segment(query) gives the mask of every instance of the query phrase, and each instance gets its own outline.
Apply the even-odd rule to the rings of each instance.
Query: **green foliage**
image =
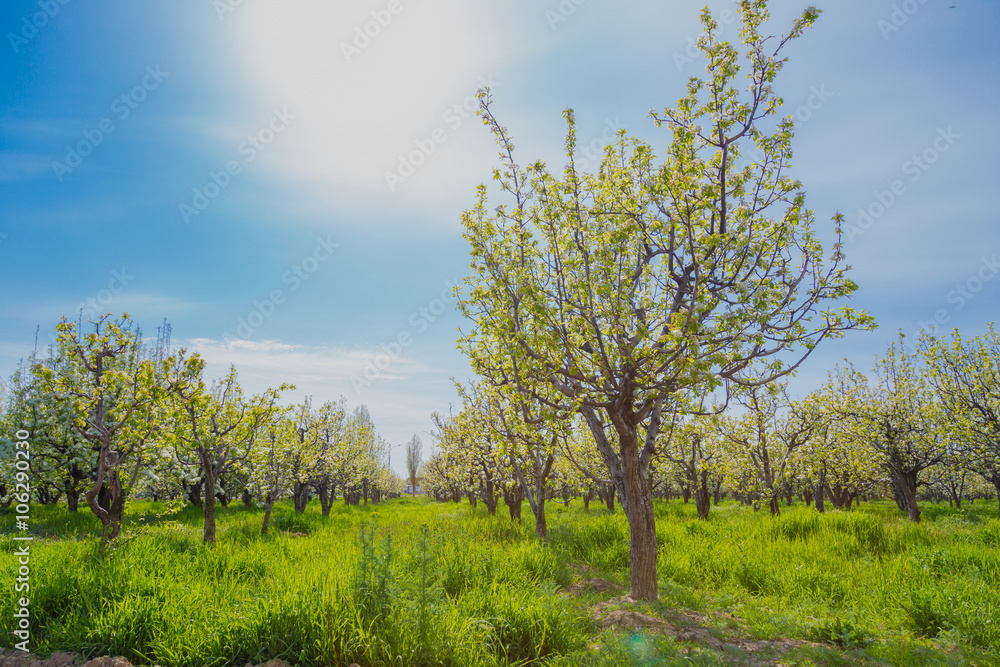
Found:
[[[827,641],[843,647],[858,647],[863,648],[874,642],[871,634],[865,629],[856,625],[849,621],[843,621],[838,616],[833,622],[827,621],[820,626],[816,628],[816,638],[821,641]]]

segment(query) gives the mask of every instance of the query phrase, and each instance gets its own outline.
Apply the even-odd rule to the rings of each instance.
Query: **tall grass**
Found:
[[[35,652],[76,651],[86,656],[123,655],[135,663],[173,667],[257,664],[276,657],[295,665],[435,665],[726,664],[727,658],[664,638],[638,638],[599,631],[588,618],[589,606],[612,593],[585,592],[577,598],[562,592],[583,570],[628,588],[628,528],[623,515],[598,507],[584,512],[579,502],[552,514],[548,542],[537,541],[531,528],[463,506],[404,499],[365,507],[336,506],[328,518],[312,508],[299,515],[287,503],[277,506],[271,535],[260,536],[260,510],[220,507],[218,543],[204,546],[197,507],[164,517],[160,504],[135,502],[123,538],[103,555],[98,548],[99,525],[87,511],[71,517],[58,508],[31,508],[37,539],[32,544],[31,634]],[[670,607],[735,613],[745,630],[760,638],[795,637],[825,641],[861,659],[902,664],[962,655],[960,646],[978,646],[977,659],[1000,661],[1000,522],[980,503],[959,511],[931,507],[923,524],[905,522],[887,503],[868,503],[850,513],[795,506],[774,518],[730,502],[713,509],[709,522],[697,520],[693,505],[657,504],[661,602],[645,606],[648,613],[668,613]],[[14,541],[0,538],[0,645],[10,646],[14,603]],[[10,531],[13,518],[0,513],[0,528]]]

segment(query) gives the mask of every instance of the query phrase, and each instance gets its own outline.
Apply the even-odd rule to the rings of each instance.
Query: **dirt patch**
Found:
[[[593,577],[571,584],[564,589],[568,594],[574,595],[578,595],[586,591],[604,593],[616,593],[620,591],[620,587],[613,583],[605,579]]]
[[[805,646],[823,646],[817,643],[794,639],[754,640],[737,634],[738,630],[705,627],[708,617],[688,610],[674,609],[665,610],[663,617],[649,615],[631,607],[637,602],[628,595],[598,603],[592,608],[590,616],[599,627],[630,632],[642,631],[666,635],[676,640],[700,644],[715,651],[724,651],[734,649],[750,654],[763,652],[778,653]],[[725,612],[713,614],[718,620],[735,621],[738,625],[739,618]]]
[[[55,653],[47,658],[42,658],[17,650],[0,649],[0,667],[134,667],[126,658],[105,656],[96,658],[86,661],[78,654],[61,652]],[[255,666],[248,662],[246,667],[293,667],[289,663],[277,659]]]
[[[78,663],[79,658],[77,654],[60,652],[52,654],[49,658],[40,658],[26,652],[10,649],[1,649],[0,654],[0,667],[69,667]]]

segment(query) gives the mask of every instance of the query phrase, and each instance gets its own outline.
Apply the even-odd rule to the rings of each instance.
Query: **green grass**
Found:
[[[261,509],[220,508],[217,545],[201,544],[201,511],[193,507],[166,516],[162,505],[140,500],[130,505],[122,540],[103,555],[98,549],[98,523],[86,509],[73,516],[60,507],[32,507],[31,579],[32,649],[41,655],[64,649],[88,656],[123,655],[137,665],[189,666],[257,664],[276,657],[295,665],[578,665],[765,664],[780,657],[768,648],[749,654],[734,646],[722,650],[661,636],[599,630],[589,618],[590,607],[613,593],[568,594],[563,590],[586,570],[628,589],[628,543],[625,516],[597,507],[585,512],[580,501],[550,508],[548,543],[537,541],[528,518],[523,526],[461,505],[404,499],[363,507],[336,506],[328,519],[314,506],[297,515],[287,502],[276,507],[270,536],[260,537]],[[677,608],[701,613],[717,636],[741,635],[745,640],[799,639],[822,643],[781,653],[781,664],[1000,664],[1000,526],[994,503],[977,503],[958,511],[928,504],[921,525],[910,524],[890,503],[867,503],[849,513],[794,506],[775,518],[731,502],[713,508],[709,522],[697,520],[693,504],[658,503],[660,601],[639,605],[642,612],[669,618]],[[11,513],[0,514],[0,644],[12,647],[15,563]]]

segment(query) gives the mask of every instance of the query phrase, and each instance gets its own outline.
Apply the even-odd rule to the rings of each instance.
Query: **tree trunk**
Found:
[[[110,541],[116,540],[120,534],[124,511],[125,497],[124,491],[121,485],[119,470],[116,464],[117,455],[109,452],[106,444],[99,454],[100,460],[98,473],[95,481],[95,487],[85,493],[85,497],[88,505],[102,523],[102,546]],[[100,487],[96,486],[100,480]]]
[[[700,479],[696,479],[694,483],[695,488],[694,493],[697,512],[700,519],[707,520],[708,518],[711,505],[710,500],[710,495],[707,482],[707,471],[702,470],[700,474]]]
[[[825,513],[824,496],[824,490],[826,483],[826,471],[825,466],[819,470],[819,479],[814,491],[814,499],[816,508],[819,513]]]
[[[80,493],[75,484],[71,485],[67,485],[66,492],[68,512],[74,513],[78,512],[79,497]]]
[[[242,499],[243,503],[246,508],[251,508],[253,504],[253,498],[252,494],[249,489],[245,488],[242,492]]]
[[[307,506],[309,498],[309,493],[310,489],[308,483],[299,482],[295,482],[293,489],[294,510],[298,513],[303,513]]]
[[[504,502],[508,507],[511,520],[521,522],[521,509],[523,498],[523,490],[519,483],[512,485],[514,489],[504,488]]]
[[[899,510],[903,512],[907,511],[906,499],[904,498],[902,490],[897,480],[895,478],[892,484],[893,496]]]
[[[112,490],[111,506],[109,511],[110,519],[110,529],[108,535],[108,540],[115,540],[120,536],[123,520],[126,497],[124,491],[119,484],[114,485],[119,488]]]
[[[535,516],[535,526],[536,536],[542,539],[547,539],[547,524],[545,510],[545,501],[544,496],[537,500],[536,499]]]
[[[998,516],[1000,516],[1000,474],[994,474],[990,479],[994,486],[997,494],[998,508]]]
[[[630,531],[630,589],[632,598],[654,601],[658,596],[656,566],[658,549],[657,545],[655,519],[651,490],[648,478],[641,473],[638,446],[633,432],[626,435],[632,437],[632,442],[621,442],[623,507],[625,508]],[[623,435],[620,431],[619,438]]]
[[[215,486],[215,478],[213,462],[209,453],[202,452],[201,456],[205,487],[204,518],[204,524],[203,541],[207,544],[214,543],[216,534],[216,497],[214,492]]]
[[[917,474],[914,470],[905,472],[895,472],[895,476],[899,494],[903,502],[904,508],[907,512],[910,520],[914,522],[920,522],[920,512],[917,502]]]
[[[490,516],[495,515],[498,502],[495,486],[492,478],[488,478],[483,489],[483,500],[487,507],[488,513]]]
[[[265,514],[263,520],[261,534],[263,535],[267,535],[270,520],[273,508],[274,500],[269,498],[266,505]]]
[[[328,517],[332,508],[334,496],[333,491],[332,484],[329,479],[325,479],[318,485],[318,493],[321,505],[321,509],[323,517]]]
[[[199,480],[188,488],[188,500],[194,505],[200,507],[202,506],[202,489],[203,481]]]
[[[111,491],[110,493],[108,482],[106,481],[101,486],[98,492],[97,499],[97,503],[104,511],[110,511],[111,505]]]

